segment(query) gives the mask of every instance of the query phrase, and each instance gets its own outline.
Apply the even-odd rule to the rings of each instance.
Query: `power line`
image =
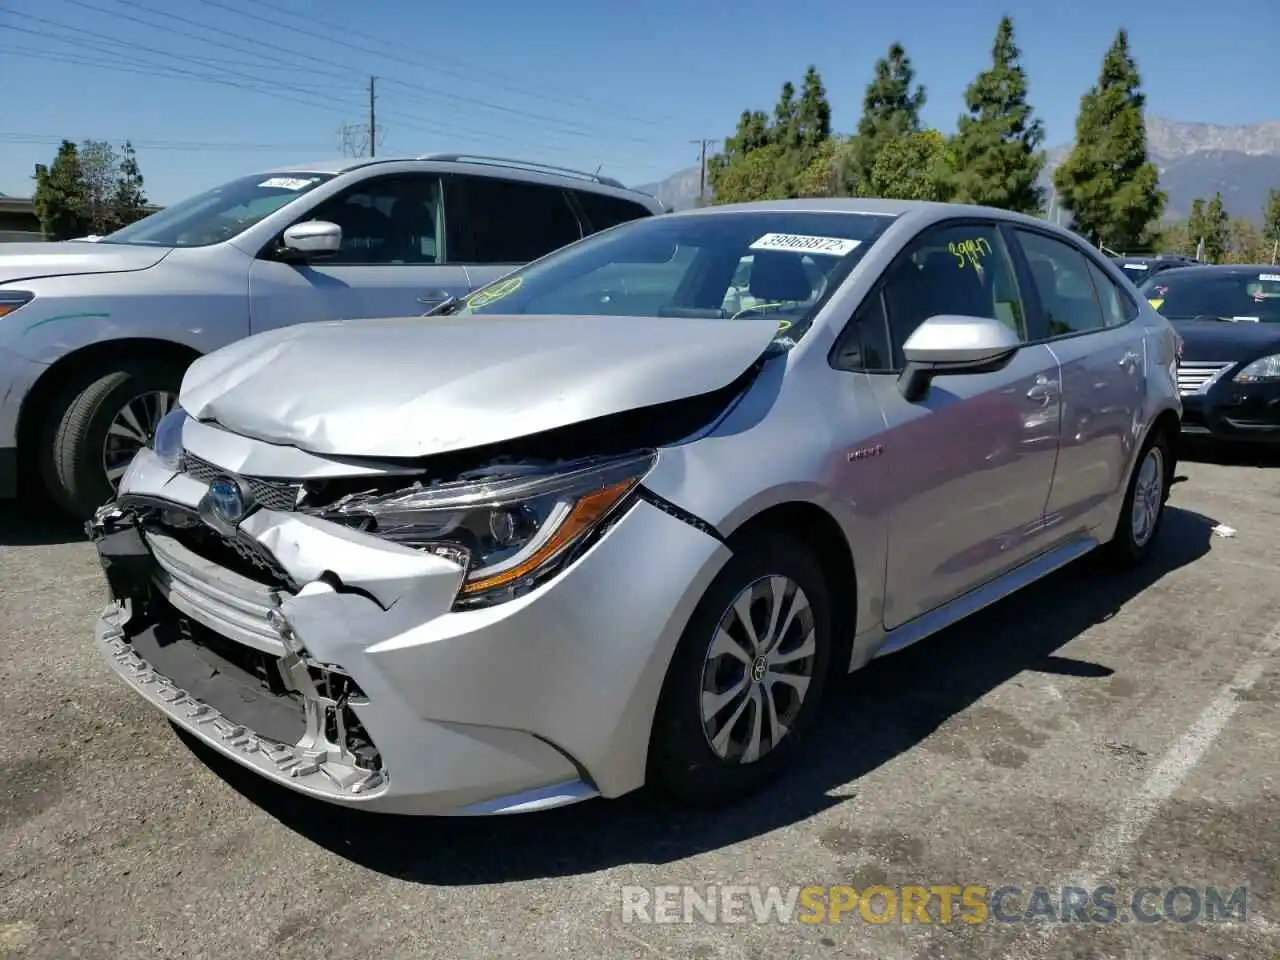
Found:
[[[14,59],[29,59],[44,63],[64,63],[70,65],[132,74],[140,76],[184,80],[199,83],[209,83],[260,94],[336,113],[335,102],[309,101],[287,95],[272,89],[253,86],[215,77],[208,77],[175,68],[137,66],[89,59],[82,55],[74,56],[61,52],[28,49],[10,46],[5,48],[7,54]],[[547,156],[554,156],[545,148],[530,147],[525,139],[477,131],[468,131],[449,125],[439,125],[439,131],[453,133],[467,133],[476,140],[507,145],[514,143],[520,144],[532,160],[537,152]],[[652,164],[632,164],[632,166],[656,172],[660,169]],[[424,121],[412,115],[403,114],[422,130]],[[385,132],[386,126],[379,120],[379,137]],[[391,113],[392,118],[400,117],[400,113]],[[0,29],[9,29],[1,24]],[[134,141],[137,146],[142,141]]]
[[[405,87],[416,94],[501,112],[510,116],[559,129],[569,135],[594,139],[600,136],[600,131],[567,122],[558,118],[455,93],[446,93],[388,77],[385,82]],[[320,62],[314,55],[275,43],[271,43],[188,18],[135,0],[129,0],[127,7],[139,10],[268,49],[273,57],[284,55],[305,61],[309,65]],[[122,13],[82,0],[60,0],[66,3],[116,18],[132,21],[148,27],[186,36],[208,44],[229,47],[226,43],[188,34],[126,13]],[[387,54],[385,50],[362,47],[349,41],[339,41],[320,36],[327,43],[341,45],[346,51],[354,50],[377,56],[382,60],[391,59],[404,62],[404,58]],[[285,23],[213,3],[238,14],[287,29],[292,33],[319,36],[297,25]],[[609,139],[622,139],[651,146],[655,141],[631,136],[609,133]]]
[[[615,104],[578,94],[572,97],[558,97],[541,88],[535,92],[530,91],[528,79],[495,70],[492,64],[487,61],[483,66],[483,76],[477,76],[477,65],[450,56],[446,53],[433,51],[429,60],[422,57],[419,51],[405,44],[357,30],[352,27],[317,18],[311,10],[290,9],[276,0],[271,0],[270,7],[305,19],[308,24],[338,33],[341,39],[327,38],[293,22],[270,21],[263,17],[230,6],[218,0],[202,0],[206,5],[218,7],[240,15],[252,16],[265,22],[273,22],[292,32],[302,33],[333,43],[348,44],[351,36],[367,40],[377,45],[379,56],[386,56],[387,48],[403,50],[415,55],[412,63],[437,72],[473,82],[490,84],[496,88],[522,96],[531,96],[550,102],[570,106],[585,105],[605,108],[612,116],[656,127],[667,127],[671,121],[666,118],[662,120],[619,112]],[[510,84],[495,82],[494,78],[506,76]],[[459,69],[451,70],[440,64],[455,63]]]
[[[92,39],[67,38],[41,31],[0,23],[0,29],[52,39],[61,43],[74,44],[79,49],[87,46],[101,54],[116,55],[121,46],[168,58],[180,63],[194,62],[197,66],[218,68],[219,74],[189,70],[167,64],[135,59],[131,65],[112,61],[90,61],[81,54],[74,55],[66,51],[23,51],[5,48],[10,55],[144,75],[172,77],[248,91],[335,113],[335,100],[353,102],[350,94],[334,95],[332,100],[318,100],[315,88],[296,86],[242,71],[226,69],[217,60],[180,55],[134,42],[23,13],[16,14],[26,19],[83,35]],[[527,138],[500,134],[459,124],[445,123],[402,111],[387,113],[394,118],[403,118],[405,125],[430,132],[466,135],[482,141],[503,144],[518,144],[526,150],[530,150]],[[156,24],[155,28],[187,36],[186,32]],[[331,76],[346,79],[348,75],[329,71]],[[651,164],[640,164],[644,169],[659,169]],[[247,83],[231,80],[228,76],[251,81]],[[313,69],[308,65],[310,73],[323,72]]]
[[[136,148],[151,150],[169,150],[179,152],[228,151],[232,152],[267,151],[285,151],[289,150],[304,151],[325,149],[325,144],[309,143],[287,143],[186,141],[137,139],[129,137],[108,137],[92,136],[70,137],[48,134],[6,133],[0,132],[0,142],[13,144],[56,145],[67,139],[76,142],[94,140],[121,143],[128,141]]]

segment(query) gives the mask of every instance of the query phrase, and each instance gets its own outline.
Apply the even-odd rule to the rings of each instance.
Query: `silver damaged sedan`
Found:
[[[339,804],[406,814],[484,814],[532,811],[652,785],[680,801],[707,804],[739,798],[781,772],[814,722],[832,678],[925,637],[1099,547],[1123,563],[1142,562],[1154,547],[1174,470],[1180,423],[1176,335],[1112,262],[1072,234],[1035,219],[978,207],[840,198],[725,206],[629,222],[557,251],[423,317],[307,324],[264,332],[208,355],[189,368],[175,409],[90,524],[113,598],[96,625],[96,643],[118,675],[171,720],[228,757],[291,789]]]

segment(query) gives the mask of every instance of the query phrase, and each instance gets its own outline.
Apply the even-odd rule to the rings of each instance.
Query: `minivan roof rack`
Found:
[[[623,189],[630,189],[616,179],[574,169],[510,158],[480,155],[449,153],[435,153],[418,156],[419,160],[474,163],[555,173],[572,176],[592,181],[607,186]]]

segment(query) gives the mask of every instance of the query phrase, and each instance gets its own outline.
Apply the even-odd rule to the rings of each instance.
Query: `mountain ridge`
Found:
[[[1222,192],[1225,208],[1233,216],[1260,220],[1269,189],[1280,188],[1280,120],[1268,120],[1253,124],[1227,125],[1190,121],[1176,121],[1149,115],[1146,120],[1149,155],[1160,171],[1160,183],[1170,198],[1164,216],[1177,219],[1188,215],[1192,199]],[[635,187],[677,210],[695,206],[698,194],[700,171],[697,165],[677,171],[663,180]],[[1051,191],[1052,173],[1073,148],[1070,142],[1048,148],[1041,184]]]

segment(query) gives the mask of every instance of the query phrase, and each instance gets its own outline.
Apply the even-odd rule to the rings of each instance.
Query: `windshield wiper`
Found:
[[[1172,316],[1166,315],[1166,319],[1173,320],[1193,322],[1198,321],[1214,321],[1231,323],[1235,322],[1233,318],[1216,315],[1208,315],[1203,314],[1186,316],[1176,315]]]
[[[454,296],[449,296],[427,311],[423,316],[437,316],[448,315],[454,312],[462,306],[464,302],[461,298]]]

